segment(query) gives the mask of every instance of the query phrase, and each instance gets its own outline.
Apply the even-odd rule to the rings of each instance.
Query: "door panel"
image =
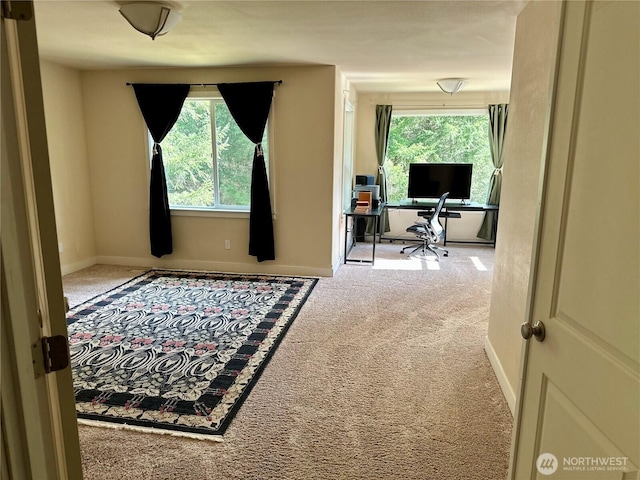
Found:
[[[543,411],[541,415],[541,452],[563,452],[558,465],[557,478],[581,480],[585,479],[585,470],[599,480],[637,478],[638,470],[637,465],[633,465],[624,460],[625,456],[624,452],[617,448],[609,439],[588,417],[583,414],[576,404],[553,383],[549,382],[544,386]],[[584,457],[584,452],[591,452],[591,455],[599,459],[597,465],[586,465],[587,461]],[[546,474],[538,472],[536,478],[541,479],[550,477],[549,471],[541,468]],[[565,446],[562,439],[568,435],[576,440]],[[625,467],[626,472],[621,471],[621,467]]]
[[[640,39],[639,34],[640,6],[638,2],[572,1],[565,4],[542,202],[538,251],[531,302],[531,324],[541,320],[547,329],[544,342],[530,341],[523,367],[523,386],[515,432],[511,479],[541,478],[593,480],[640,478],[640,321],[640,145],[637,138],[640,130]],[[610,88],[611,77],[622,78],[629,88]]]
[[[638,35],[639,19],[637,2],[619,6],[609,2],[598,2],[593,4],[587,33],[588,39],[583,47],[584,63],[584,80],[581,93],[582,101],[574,119],[576,126],[573,152],[570,161],[570,194],[567,202],[564,226],[559,291],[557,295],[558,311],[577,321],[594,339],[598,339],[619,350],[637,364],[640,360],[640,322],[624,322],[610,321],[612,303],[621,308],[619,314],[627,317],[638,312],[638,302],[631,301],[638,296],[639,265],[637,220],[640,216],[638,161],[637,150],[639,130],[638,61],[631,58],[634,48],[637,56],[640,39]],[[630,88],[609,88],[612,76],[629,81]],[[587,281],[576,282],[576,278]],[[596,301],[585,302],[585,298]]]

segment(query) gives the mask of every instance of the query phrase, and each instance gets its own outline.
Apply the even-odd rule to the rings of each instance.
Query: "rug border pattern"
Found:
[[[176,424],[166,424],[126,417],[107,416],[95,413],[96,409],[89,402],[76,402],[77,418],[117,424],[144,427],[151,430],[173,431],[209,435],[223,435],[234,417],[254,387],[293,322],[319,280],[317,277],[264,274],[238,273],[165,269],[154,268],[134,277],[123,283],[107,291],[82,302],[69,310],[68,315],[73,315],[89,306],[109,298],[132,285],[139,283],[141,279],[155,275],[168,276],[172,275],[200,277],[243,281],[301,281],[305,283],[294,301],[289,304],[273,327],[277,332],[268,337],[269,342],[260,346],[260,350],[266,350],[262,359],[250,365],[250,372],[245,368],[241,371],[243,387],[233,392],[231,396],[226,396],[215,408],[215,414],[220,418],[216,429]],[[69,326],[78,319],[67,319]],[[136,416],[137,411],[131,411],[132,416]]]

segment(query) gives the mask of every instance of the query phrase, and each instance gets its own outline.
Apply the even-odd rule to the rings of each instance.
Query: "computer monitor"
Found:
[[[471,192],[471,182],[473,165],[469,163],[413,163],[409,165],[408,192],[407,197],[412,199],[429,198],[439,198],[444,192],[449,192],[448,199],[454,199],[469,200]]]

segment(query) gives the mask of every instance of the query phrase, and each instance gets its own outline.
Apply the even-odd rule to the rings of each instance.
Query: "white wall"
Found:
[[[91,192],[91,178],[88,162],[84,112],[82,100],[82,87],[80,73],[76,70],[46,62],[41,62],[41,70],[45,116],[48,141],[58,240],[64,250],[60,254],[61,269],[64,274],[95,264],[96,253]]]
[[[447,228],[447,241],[476,241],[480,242],[484,240],[475,237],[482,223],[484,216],[483,212],[471,211],[473,212],[461,212],[461,218],[453,218],[447,219],[446,230]],[[416,210],[404,209],[396,209],[390,208],[388,211],[391,231],[386,233],[384,237],[397,238],[405,238],[411,240],[415,240],[415,235],[411,233],[406,233],[406,228],[411,225],[416,221],[424,221],[423,217],[417,217]],[[441,220],[444,227],[444,219]]]
[[[526,319],[536,220],[538,215],[540,179],[547,134],[549,110],[557,44],[557,35],[560,18],[561,2],[530,2],[518,17],[517,21],[510,107],[504,153],[505,160],[498,235],[495,258],[490,315],[486,349],[512,411],[514,411],[523,341],[520,334],[520,326]]]

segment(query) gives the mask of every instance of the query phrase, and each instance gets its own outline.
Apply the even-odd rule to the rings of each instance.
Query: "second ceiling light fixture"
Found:
[[[466,80],[459,78],[449,78],[445,79],[441,79],[436,82],[439,87],[442,91],[451,95],[459,91],[466,86]]]

